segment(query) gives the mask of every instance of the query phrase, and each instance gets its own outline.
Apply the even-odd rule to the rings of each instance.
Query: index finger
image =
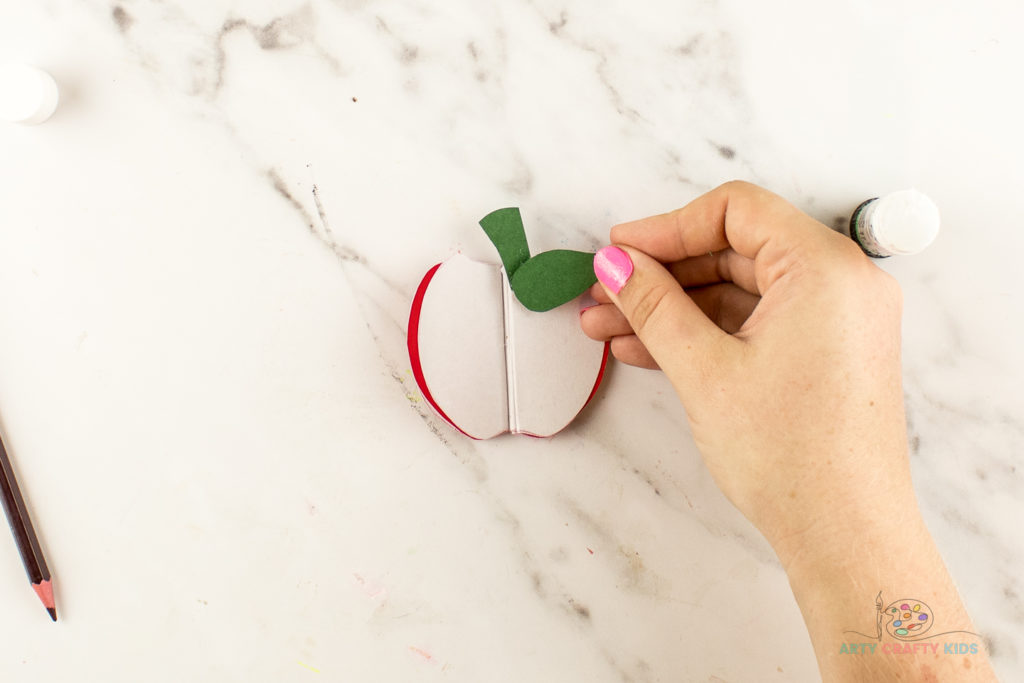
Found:
[[[741,181],[731,181],[715,188],[675,211],[615,226],[611,231],[611,243],[632,246],[666,264],[730,247],[743,256],[754,259],[769,240],[775,240],[782,246],[792,246],[820,229],[815,221],[779,196],[761,187]]]

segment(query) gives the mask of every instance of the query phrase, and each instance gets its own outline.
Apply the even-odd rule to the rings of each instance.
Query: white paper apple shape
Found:
[[[473,439],[486,439],[508,432],[544,437],[552,435],[567,426],[590,400],[601,382],[608,355],[607,344],[588,339],[579,326],[582,296],[545,312],[528,311],[513,294],[502,266],[477,262],[459,254],[432,268],[423,279],[414,298],[409,324],[408,347],[414,376],[426,401],[449,423]]]

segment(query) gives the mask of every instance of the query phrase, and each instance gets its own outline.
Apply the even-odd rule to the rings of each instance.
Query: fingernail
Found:
[[[633,272],[633,265],[627,253],[615,246],[606,246],[596,253],[594,259],[594,270],[597,277],[604,285],[614,293],[618,294]]]

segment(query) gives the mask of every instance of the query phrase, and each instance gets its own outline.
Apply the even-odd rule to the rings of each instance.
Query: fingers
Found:
[[[595,271],[608,296],[624,317],[650,356],[669,376],[682,396],[701,390],[724,354],[731,350],[733,339],[724,333],[707,317],[662,264],[644,253],[631,248],[605,247],[595,257]],[[632,342],[619,342],[631,359],[638,360],[642,358]],[[584,318],[595,314],[593,309],[585,312]],[[614,318],[606,321],[616,325]]]
[[[714,285],[688,290],[688,294],[706,316],[725,332],[729,334],[734,334],[740,330],[761,299],[757,296],[732,283],[720,283]]]
[[[658,365],[645,346],[636,335],[618,336],[611,340],[610,349],[615,358],[626,364],[647,369],[659,369]]]
[[[733,282],[751,294],[759,295],[756,282],[754,262],[731,249],[726,249],[712,254],[706,254],[671,263],[666,266],[680,284],[686,289],[727,282]],[[590,296],[601,304],[611,303],[611,299],[600,284],[596,283],[589,291]]]
[[[610,342],[611,353],[620,361],[630,365],[650,369],[658,369],[658,365],[646,348],[633,331],[625,317],[612,303],[590,307],[581,313],[581,326],[585,334],[597,341]]]
[[[753,295],[759,295],[756,278],[754,261],[741,255],[733,249],[729,248],[710,254],[704,254],[673,263],[668,268],[682,286],[686,289],[723,282],[732,282]]]
[[[581,315],[580,319],[581,327],[585,334],[596,341],[608,341],[617,336],[628,335],[633,335],[634,333],[625,316],[612,304],[603,304],[586,309]]]
[[[739,331],[756,306],[760,298],[750,294],[732,283],[720,283],[692,289],[686,292],[694,302],[707,317],[726,333],[733,334]],[[588,308],[581,316],[581,326],[585,334],[598,341],[608,341],[621,336],[635,336],[633,329],[623,313],[611,303]]]
[[[733,181],[717,187],[678,210],[613,227],[611,231],[611,242],[637,248],[665,264],[730,249],[757,264],[755,291],[763,293],[771,282],[785,271],[786,257],[794,248],[803,248],[829,230],[770,191],[745,182]],[[782,260],[783,268],[777,267]]]
[[[589,293],[592,298],[600,304],[611,304],[611,299],[602,285],[598,282],[596,283],[590,288]]]

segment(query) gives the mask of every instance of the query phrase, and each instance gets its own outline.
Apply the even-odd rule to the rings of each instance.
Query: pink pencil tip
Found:
[[[55,608],[47,608],[47,612],[48,612],[52,620],[52,621],[56,622],[57,621],[57,617]]]

